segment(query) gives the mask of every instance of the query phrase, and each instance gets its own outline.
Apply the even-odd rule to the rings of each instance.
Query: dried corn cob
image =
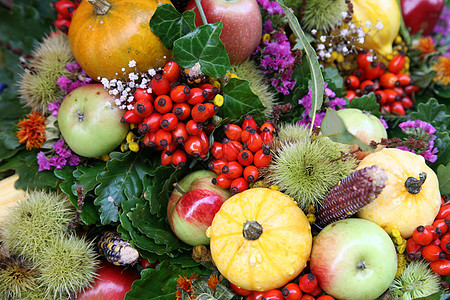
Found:
[[[108,231],[106,231],[101,237],[98,243],[99,253],[102,255],[111,263],[118,266],[133,265],[137,263],[139,259],[139,254],[137,250],[130,245],[130,243],[122,239],[119,233]]]
[[[352,215],[374,200],[381,192],[385,185],[387,178],[384,170],[376,165],[374,165],[356,171],[341,181],[331,189],[323,201],[317,212],[317,219],[316,224],[321,227],[324,227],[329,224],[338,220],[346,218]]]

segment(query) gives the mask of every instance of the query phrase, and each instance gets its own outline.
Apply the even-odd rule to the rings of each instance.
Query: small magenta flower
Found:
[[[437,131],[430,123],[420,120],[409,120],[398,124],[399,128],[408,136],[416,139],[425,141],[428,143],[427,148],[423,149],[414,149],[408,148],[411,152],[419,154],[423,156],[427,161],[434,162],[436,161],[438,157],[436,154],[438,153],[438,149],[434,147],[434,142],[437,137],[433,134]],[[401,149],[406,148],[403,146],[401,147],[396,147]]]
[[[46,156],[44,152],[42,151],[40,151],[37,155],[37,160],[39,168],[38,169],[39,172],[46,170],[50,170],[51,168],[49,160]]]

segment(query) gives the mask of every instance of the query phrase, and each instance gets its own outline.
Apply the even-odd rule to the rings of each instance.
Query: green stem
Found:
[[[201,4],[201,0],[195,0],[196,5],[199,11],[203,24],[206,25],[208,24],[208,22],[206,18],[206,16],[204,12]]]

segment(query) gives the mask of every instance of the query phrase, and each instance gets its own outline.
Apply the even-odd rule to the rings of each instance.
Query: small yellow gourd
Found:
[[[297,276],[305,267],[310,255],[312,244],[311,227],[305,215],[292,198],[278,191],[265,188],[253,188],[233,196],[226,201],[215,216],[206,234],[210,239],[210,243],[212,259],[222,275],[235,285],[248,290],[263,291],[281,287]]]
[[[10,209],[20,201],[25,195],[25,191],[18,189],[14,187],[15,182],[19,179],[19,176],[16,174],[8,177],[0,181],[0,222],[6,218],[7,218]]]
[[[428,225],[432,224],[439,210],[441,202],[438,179],[433,170],[427,166],[423,157],[413,153],[398,149],[385,149],[371,154],[365,157],[360,163],[357,168],[358,169],[373,165],[377,165],[385,170],[387,177],[386,186],[378,197],[372,202],[357,213],[358,217],[366,219],[377,224],[390,233],[394,228],[398,229],[403,238],[410,238],[415,228],[420,225]]]

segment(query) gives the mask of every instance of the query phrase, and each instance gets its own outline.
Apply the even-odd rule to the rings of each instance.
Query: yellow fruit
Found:
[[[69,30],[69,40],[74,57],[88,75],[96,81],[100,77],[104,77],[110,80],[114,78],[124,78],[124,71],[128,73],[137,71],[146,72],[150,69],[163,66],[171,57],[171,52],[165,48],[159,38],[150,29],[149,22],[158,5],[171,2],[167,0],[89,0],[82,1],[73,16]],[[129,62],[133,60],[136,62],[136,67],[129,67]]]
[[[386,55],[392,53],[392,45],[398,34],[400,28],[401,12],[396,0],[352,0],[354,13],[353,16],[353,21],[355,21],[357,26],[364,25],[364,31],[367,33],[369,29],[365,25],[369,20],[371,29],[366,37],[362,47],[366,49],[374,49],[382,55]],[[379,32],[375,27],[378,22],[383,23],[383,27]]]
[[[13,175],[0,181],[0,221],[7,217],[9,213],[9,209],[11,209],[15,205],[25,196],[25,191],[21,190],[17,190],[14,186],[15,182],[18,180],[19,176],[17,175]]]
[[[397,149],[384,149],[367,156],[361,161],[357,168],[358,169],[373,165],[377,165],[385,170],[387,177],[386,186],[378,197],[371,203],[358,212],[357,216],[371,221],[377,224],[390,233],[394,228],[398,230],[403,238],[410,238],[415,228],[420,225],[428,225],[432,224],[439,210],[441,201],[440,196],[438,179],[433,170],[427,166],[423,157],[410,152]],[[426,173],[426,178],[417,194],[411,193],[412,187],[410,183],[418,180],[421,173]]]
[[[253,188],[233,196],[226,201],[215,216],[206,234],[210,239],[211,254],[214,262],[222,275],[226,277],[229,281],[242,288],[255,291],[264,291],[281,287],[297,276],[305,267],[310,255],[312,244],[311,228],[307,218],[292,198],[278,191],[266,188]]]

